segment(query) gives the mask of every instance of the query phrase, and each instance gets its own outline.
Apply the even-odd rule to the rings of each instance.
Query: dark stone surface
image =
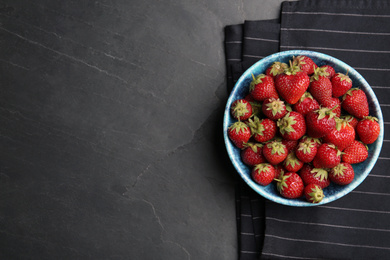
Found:
[[[98,1],[0,0],[0,66],[1,70],[0,107],[0,259],[237,259],[236,232],[234,204],[234,183],[235,173],[227,157],[222,138],[222,112],[227,98],[223,42],[223,28],[227,25],[255,19],[268,19],[277,17],[281,1],[221,1],[148,1],[142,0],[124,1],[102,0]]]

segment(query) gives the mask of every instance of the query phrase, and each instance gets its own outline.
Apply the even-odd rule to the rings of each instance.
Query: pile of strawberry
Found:
[[[284,198],[304,198],[309,202],[316,203],[321,202],[324,196],[323,190],[332,182],[338,185],[347,185],[351,183],[355,174],[351,164],[361,163],[368,158],[368,149],[367,144],[373,143],[379,137],[380,127],[376,118],[369,115],[369,107],[366,95],[362,89],[352,87],[352,81],[348,74],[338,73],[329,65],[318,66],[307,56],[292,57],[288,64],[277,61],[272,64],[264,73],[256,76],[252,74],[253,79],[248,90],[248,95],[244,98],[236,100],[231,104],[231,114],[237,121],[231,124],[228,129],[228,136],[235,146],[241,149],[241,160],[251,168],[251,176],[256,183],[265,186],[275,182],[277,189]]]

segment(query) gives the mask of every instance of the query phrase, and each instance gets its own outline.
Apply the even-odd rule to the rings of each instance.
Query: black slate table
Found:
[[[124,1],[102,0],[94,1],[0,0],[0,64],[1,72],[0,97],[0,259],[237,259],[237,250],[234,195],[235,173],[227,157],[222,138],[222,115],[227,96],[223,41],[223,29],[226,25],[240,23],[246,20],[278,18],[281,1],[178,1]]]

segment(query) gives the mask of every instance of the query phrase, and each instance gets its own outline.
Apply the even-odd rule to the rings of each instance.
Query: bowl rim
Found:
[[[223,123],[223,132],[226,149],[231,162],[240,176],[250,188],[265,198],[269,200],[283,205],[300,207],[315,206],[326,204],[336,200],[344,196],[349,193],[362,183],[371,171],[377,161],[382,148],[384,131],[384,125],[382,112],[377,97],[369,84],[363,77],[363,76],[352,67],[344,62],[330,55],[315,51],[303,50],[289,50],[275,53],[261,59],[248,68],[240,77],[230,93],[225,107]],[[254,182],[249,174],[245,173],[237,161],[241,159],[232,156],[233,149],[238,149],[231,142],[227,134],[227,130],[229,126],[229,119],[231,118],[230,107],[235,97],[237,92],[245,79],[253,73],[254,69],[262,64],[271,63],[279,59],[288,57],[303,55],[310,57],[318,57],[322,60],[330,60],[335,63],[340,67],[347,68],[349,75],[352,75],[358,79],[360,88],[362,88],[370,97],[374,104],[376,110],[378,121],[380,125],[380,133],[378,138],[372,146],[376,145],[371,158],[366,167],[363,174],[359,175],[358,180],[350,184],[343,187],[343,192],[339,192],[326,197],[319,203],[312,203],[299,199],[286,199],[281,196],[277,197],[264,191],[264,187]]]

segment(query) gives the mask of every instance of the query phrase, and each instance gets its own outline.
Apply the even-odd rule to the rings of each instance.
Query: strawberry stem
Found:
[[[253,80],[256,80],[255,75],[254,77],[253,73],[251,73]]]

